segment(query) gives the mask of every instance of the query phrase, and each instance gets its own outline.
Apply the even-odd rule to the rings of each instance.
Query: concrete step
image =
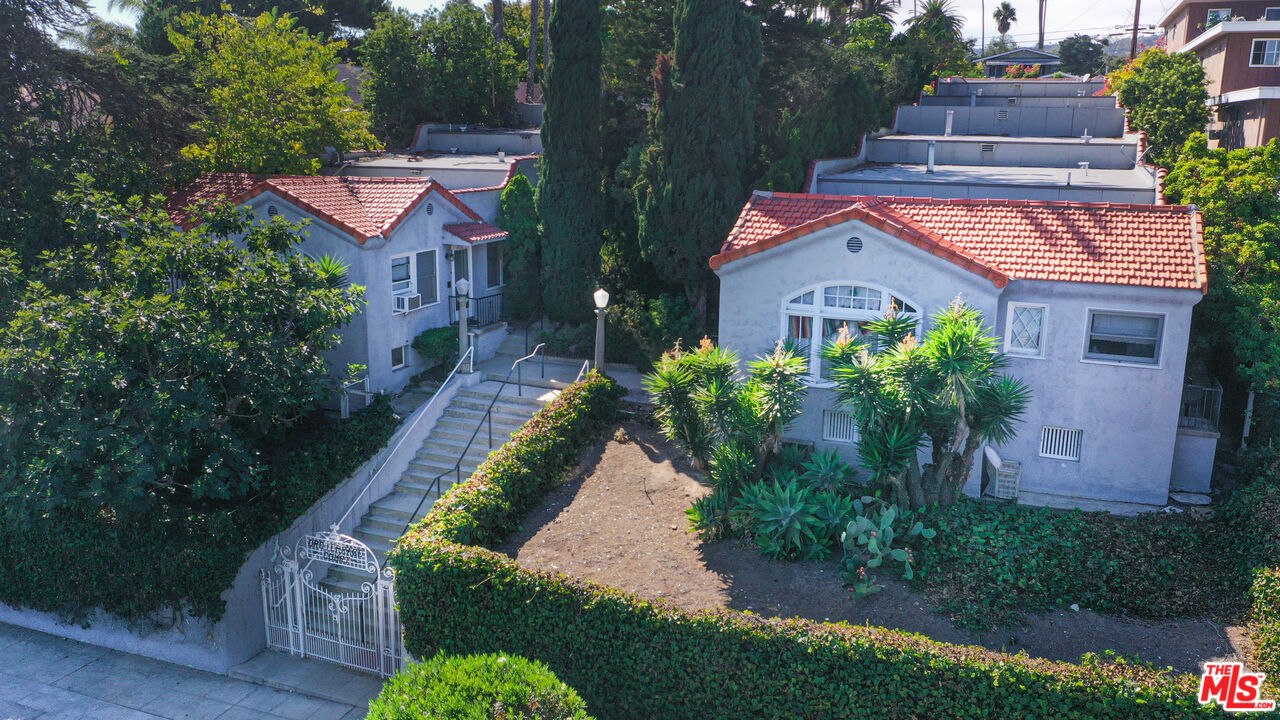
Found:
[[[563,389],[569,387],[572,383],[569,381],[557,380],[552,378],[530,377],[526,376],[521,379],[522,385],[550,389]],[[501,382],[504,378],[494,373],[489,373],[485,375],[485,379],[490,381]]]
[[[439,467],[452,468],[459,460],[459,453],[424,447],[415,457],[415,461],[422,462]],[[492,449],[482,446],[469,451],[462,458],[464,467],[477,467],[487,460],[490,454],[498,449],[497,445]]]
[[[452,458],[445,462],[424,458],[416,458],[410,462],[409,471],[419,475],[428,476],[434,479],[437,475],[447,474],[445,481],[452,477],[456,480],[454,468],[457,458]],[[481,463],[475,461],[471,459],[465,459],[459,468],[461,480],[465,482]]]
[[[520,427],[537,412],[531,407],[501,404],[494,404],[491,413],[495,426]],[[486,419],[487,404],[482,402],[472,403],[466,399],[454,403],[442,414],[442,418],[457,420],[465,423],[469,422],[473,428],[482,419]]]
[[[450,408],[478,410],[482,413],[490,408],[491,402],[493,409],[497,412],[530,416],[547,404],[527,391],[523,395],[517,395],[513,388],[509,388],[510,393],[505,392],[494,402],[494,396],[477,393],[473,394],[467,390],[460,391],[450,404]]]
[[[408,521],[416,512],[420,513],[427,505],[423,501],[424,495],[407,493],[397,490],[374,502],[371,507],[381,516],[389,518],[397,518]]]
[[[451,427],[447,428],[437,427],[433,430],[431,437],[446,442],[464,444],[469,441],[475,428],[474,424],[463,427]],[[504,426],[496,422],[493,425],[493,434],[494,442],[499,445],[508,441],[518,429],[518,427]],[[477,442],[488,442],[488,423],[484,423],[476,436]]]

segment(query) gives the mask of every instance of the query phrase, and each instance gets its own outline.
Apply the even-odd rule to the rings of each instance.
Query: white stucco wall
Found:
[[[983,313],[995,336],[1003,336],[1008,301],[1042,302],[1049,306],[1043,359],[1013,358],[1009,372],[1027,382],[1034,395],[1016,438],[999,449],[1002,458],[1022,463],[1022,491],[1151,504],[1164,504],[1169,488],[1192,306],[1202,298],[1199,292],[1071,283],[1013,281],[1002,290],[988,280],[857,221],[850,221],[722,266],[720,343],[748,358],[770,350],[784,331],[781,307],[797,290],[816,283],[839,282],[884,287],[918,304],[927,317],[958,296]],[[1154,368],[1083,360],[1089,308],[1163,314],[1165,318],[1160,363]],[[852,460],[856,446],[822,441],[822,410],[834,406],[830,389],[812,387],[803,415],[788,431],[789,437],[837,449]],[[1082,428],[1081,457],[1077,463],[1039,458],[1041,426]],[[851,234],[863,238],[863,251],[852,255],[845,247]],[[979,467],[966,490],[977,493]]]
[[[351,324],[341,330],[342,344],[327,356],[335,374],[341,376],[350,362],[367,365],[372,390],[398,391],[425,365],[412,350],[408,350],[406,367],[392,369],[392,348],[410,344],[417,335],[428,329],[449,325],[451,321],[448,304],[452,289],[451,265],[446,256],[450,244],[463,252],[472,251],[472,282],[480,281],[471,294],[478,295],[493,292],[485,286],[485,251],[483,246],[471,247],[443,230],[443,225],[471,221],[465,214],[437,192],[432,192],[385,238],[375,238],[360,244],[346,232],[268,192],[248,203],[260,218],[268,218],[268,206],[274,206],[279,216],[294,221],[309,221],[305,239],[298,248],[316,258],[328,254],[342,259],[348,264],[350,281],[365,288],[365,309]],[[437,301],[411,313],[395,314],[391,280],[391,262],[393,257],[436,249],[436,273]]]

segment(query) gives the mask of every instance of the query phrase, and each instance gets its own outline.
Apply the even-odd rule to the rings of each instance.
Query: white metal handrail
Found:
[[[388,463],[410,435],[415,427],[429,414],[429,410],[443,391],[455,377],[461,367],[474,357],[474,345],[465,352],[432,397],[416,411],[417,415],[413,422],[400,433],[400,439],[390,451],[386,453],[383,459],[371,475],[369,480],[361,491],[354,499],[346,511],[332,526],[335,530],[342,525],[372,486],[374,482],[386,467]]]
[[[575,383],[582,380],[589,370],[590,361],[584,360],[583,364],[578,374],[575,379]]]

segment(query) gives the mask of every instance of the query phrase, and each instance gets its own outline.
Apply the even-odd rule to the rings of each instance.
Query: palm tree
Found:
[[[893,17],[896,13],[899,4],[897,0],[854,0],[851,7],[853,19],[864,19],[876,17],[892,22]]]
[[[998,32],[1002,35],[1006,34],[1010,31],[1012,24],[1018,20],[1017,16],[1016,9],[1006,0],[999,4],[993,12],[992,17],[997,23]]]
[[[124,25],[107,21],[94,16],[85,24],[76,28],[62,31],[58,35],[58,40],[68,47],[92,54],[104,53],[132,45],[134,41],[134,30]]]
[[[907,21],[908,27],[940,40],[956,40],[960,39],[964,22],[963,17],[958,14],[952,4],[951,0],[925,0],[919,7],[919,12]]]
[[[1039,51],[1044,49],[1045,22],[1046,16],[1046,0],[1039,0],[1038,20],[1039,24],[1038,47]]]

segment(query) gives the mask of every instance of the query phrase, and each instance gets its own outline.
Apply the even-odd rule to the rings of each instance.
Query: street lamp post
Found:
[[[459,318],[459,350],[460,358],[466,355],[469,348],[468,321],[469,297],[469,282],[465,277],[454,283],[457,297],[457,306]],[[472,361],[467,361],[466,373],[472,372]]]
[[[594,366],[599,372],[603,372],[604,362],[605,334],[605,316],[610,294],[603,289],[598,289],[593,295],[597,318]]]

